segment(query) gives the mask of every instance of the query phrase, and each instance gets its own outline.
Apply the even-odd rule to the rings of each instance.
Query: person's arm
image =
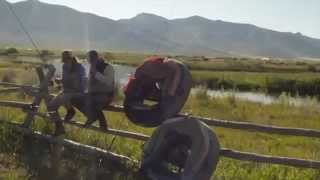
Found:
[[[114,70],[112,66],[110,65],[106,67],[103,74],[99,72],[96,72],[95,79],[106,85],[108,88],[108,90],[106,91],[112,92],[114,89]]]
[[[63,91],[67,90],[66,89],[65,90],[67,82],[66,78],[68,73],[67,74],[67,69],[65,65],[63,65],[62,70],[62,74],[61,78],[57,79],[56,83],[58,84],[58,89]]]
[[[177,88],[178,88],[181,77],[181,71],[180,66],[176,63],[172,61],[168,61],[170,62],[167,62],[169,67],[174,69],[173,76],[172,84],[170,85],[169,92],[168,92],[170,96],[174,96],[176,94]]]
[[[106,76],[99,72],[96,72],[94,76],[95,79],[102,83],[106,83],[108,79]]]
[[[95,76],[97,72],[96,63],[91,63],[90,67],[89,74],[90,79],[95,77]]]
[[[86,76],[85,68],[81,65],[80,64],[79,77],[79,84],[80,92],[83,93],[85,92]]]

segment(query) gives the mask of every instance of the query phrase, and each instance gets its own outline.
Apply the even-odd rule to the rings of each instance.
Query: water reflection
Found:
[[[287,104],[293,106],[301,106],[305,105],[320,106],[319,102],[316,97],[294,97],[284,94],[277,96],[269,95],[264,93],[252,92],[244,92],[225,90],[207,90],[207,94],[211,97],[232,97],[243,100],[258,103],[266,104],[266,105],[270,104],[277,103]],[[194,88],[192,93],[197,93],[202,88]]]

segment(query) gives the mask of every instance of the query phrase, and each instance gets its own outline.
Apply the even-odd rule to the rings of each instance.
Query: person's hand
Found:
[[[60,92],[62,90],[62,86],[60,85],[58,85],[57,88]]]
[[[96,75],[97,70],[95,65],[91,65],[90,72],[90,76],[93,77]]]
[[[48,83],[49,88],[50,87],[53,87],[54,85],[54,81],[52,80],[51,79]]]
[[[61,84],[62,83],[62,79],[60,78],[55,78],[54,81],[56,84]]]

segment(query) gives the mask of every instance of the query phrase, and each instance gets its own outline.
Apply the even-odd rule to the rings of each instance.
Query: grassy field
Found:
[[[295,107],[286,103],[285,98],[281,104],[264,105],[230,98],[220,98],[210,99],[204,92],[200,92],[191,97],[184,111],[195,115],[239,121],[246,121],[265,124],[320,129],[319,117],[320,113],[318,104],[311,100],[302,107]],[[320,160],[320,155],[318,150],[320,147],[320,143],[319,139],[283,136],[272,135],[220,128],[212,128],[217,134],[220,142],[223,147],[231,148],[244,151],[273,155],[286,156]],[[284,179],[319,179],[320,175],[319,171],[306,169],[294,168],[283,166],[251,163],[238,161],[222,158],[215,175],[216,179]],[[84,130],[67,126],[67,133],[66,137],[83,143],[109,149],[113,136],[98,133],[88,130]],[[142,143],[121,138],[117,138],[111,149],[114,152],[123,154],[136,159],[140,159]],[[109,120],[109,124],[113,128],[145,133],[151,135],[152,129],[138,127],[129,122],[123,114],[107,112],[106,114]],[[22,122],[23,114],[19,111],[6,108],[1,108],[1,119],[8,119]],[[52,125],[46,121],[38,119],[33,125],[33,128],[48,133],[52,133],[53,129]],[[13,144],[9,146],[14,150],[17,145],[15,141],[5,138],[5,144]],[[77,119],[83,122],[84,118],[78,113]]]
[[[315,72],[320,71],[320,61],[312,61],[304,59],[267,59],[247,57],[219,57],[189,56],[185,56],[164,54],[160,56],[168,56],[172,57],[182,61],[188,65],[191,70],[198,70],[221,71],[233,71],[256,72]],[[142,63],[145,58],[155,54],[142,54],[121,52],[117,52],[99,51],[100,55],[106,59],[115,63],[128,65],[133,66],[137,66]],[[9,54],[9,56],[25,56],[38,57],[39,55],[37,51],[30,49],[21,48],[17,48],[18,53]],[[39,50],[41,54],[45,56],[45,58],[57,58],[61,57],[61,50],[53,49],[48,50],[44,48],[43,50]],[[75,55],[80,58],[86,58],[86,52],[81,50],[73,50]],[[0,55],[7,56],[8,49],[0,49]]]
[[[311,98],[302,105],[298,107],[290,104],[286,96],[281,96],[281,102],[267,105],[259,103],[255,103],[230,97],[226,97],[212,98],[208,96],[205,88],[192,95],[189,99],[183,111],[193,115],[237,121],[253,122],[263,124],[304,128],[320,129],[320,105],[316,99]],[[220,142],[223,147],[244,151],[264,154],[320,160],[320,140],[315,138],[308,138],[285,136],[272,135],[261,133],[227,129],[213,127],[214,132],[217,134]],[[293,180],[310,179],[315,180],[320,179],[320,171],[308,169],[287,167],[285,166],[251,163],[222,158],[215,173],[214,178],[220,180],[257,180],[284,179]],[[4,126],[0,126],[0,174],[0,178],[11,179],[27,179],[30,174],[30,169],[24,166],[19,157],[20,145],[23,141],[21,134],[17,133],[13,130],[9,130]],[[66,126],[67,130],[66,138],[71,139],[86,144],[108,149],[110,148],[113,152],[123,154],[135,159],[140,159],[142,142],[135,141],[117,137],[111,148],[110,145],[114,137],[110,135],[107,135],[87,130]],[[133,131],[151,135],[154,130],[136,126],[128,121],[124,114],[119,113],[105,112],[111,128]],[[9,81],[25,83],[35,81],[35,75],[29,72],[31,71],[18,67],[14,69],[1,68],[0,71],[14,70],[17,76]],[[22,122],[25,114],[19,110],[1,107],[0,110],[0,119],[18,122]],[[42,119],[37,119],[33,124],[33,129],[48,133],[53,133],[53,125],[47,121]],[[1,96],[1,100],[14,100],[31,101],[30,97],[19,94],[6,95]],[[87,168],[73,168],[76,174],[82,174]],[[83,122],[86,119],[78,112],[76,119]],[[0,73],[0,80],[4,79],[5,72]],[[117,98],[120,104],[121,97]],[[74,160],[69,160],[71,164]],[[63,115],[63,108],[61,112]],[[46,146],[43,147],[45,151]]]
[[[281,73],[259,72],[261,73],[253,72],[235,72],[225,71],[221,72],[207,71],[192,71],[192,73],[195,85],[200,85],[208,87],[210,89],[233,89],[241,91],[261,91],[266,93],[277,94],[281,94],[282,92],[286,92],[295,95],[305,95],[318,96],[320,88],[320,73],[307,72],[299,73]]]
[[[297,94],[305,96],[305,95],[318,96],[320,88],[320,78],[319,74],[320,67],[320,63],[316,61],[296,60],[291,60],[277,59],[264,61],[260,59],[248,58],[242,58],[218,57],[214,58],[198,57],[174,56],[174,58],[181,60],[191,69],[194,79],[194,85],[196,86],[200,85],[208,87],[210,89],[219,89],[245,91],[258,91],[273,94],[281,94],[282,92],[286,92],[295,95]],[[101,55],[113,63],[132,66],[137,66],[142,63],[145,58],[151,55],[145,54],[122,53],[112,52],[100,52]],[[22,49],[18,49],[19,53],[15,56],[24,56],[27,61],[32,61],[32,63],[37,63],[30,59],[30,57],[36,57],[36,52],[31,50]],[[61,51],[57,50],[49,50],[47,60],[60,58]],[[1,56],[1,59],[6,59],[13,62],[23,64],[20,60],[24,58],[15,58],[11,55],[9,56]],[[84,59],[86,54],[82,51],[74,51],[79,58]],[[0,64],[0,68],[8,66],[15,68],[16,64],[7,63],[4,66]],[[0,50],[0,54],[5,50]]]

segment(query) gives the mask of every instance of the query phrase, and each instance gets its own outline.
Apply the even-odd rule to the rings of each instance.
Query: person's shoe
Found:
[[[102,130],[106,131],[107,129],[108,131],[108,126],[106,124],[102,125],[100,124],[99,128]]]
[[[63,125],[59,123],[56,123],[56,127],[55,131],[54,136],[59,136],[65,134],[65,130]]]
[[[76,113],[74,109],[70,109],[66,111],[68,112],[67,113],[64,119],[64,121],[68,122],[72,121],[73,118],[75,114]]]
[[[87,120],[85,124],[84,123],[84,128],[87,128],[91,126],[96,120]]]

